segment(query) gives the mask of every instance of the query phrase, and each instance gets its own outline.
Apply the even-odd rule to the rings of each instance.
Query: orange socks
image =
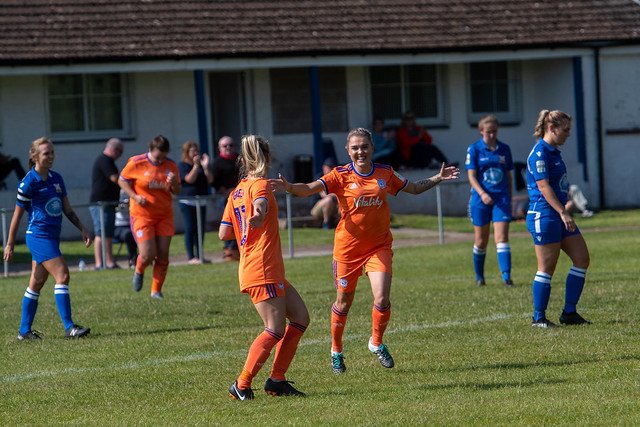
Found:
[[[372,312],[372,344],[377,347],[382,343],[382,338],[390,319],[391,313],[391,303],[384,308],[374,305]]]
[[[253,377],[257,374],[269,356],[273,348],[283,337],[267,328],[265,328],[263,332],[255,338],[249,350],[243,370],[237,380],[237,388],[244,389],[250,388]]]
[[[278,381],[286,381],[285,374],[288,369],[297,349],[299,342],[307,327],[291,321],[286,328],[283,339],[277,344],[272,370],[270,376],[271,379]]]
[[[168,260],[161,260],[156,258],[154,263],[153,270],[151,289],[151,293],[161,292],[162,287],[164,283],[167,273],[169,262]]]
[[[342,339],[345,326],[347,318],[347,312],[343,312],[339,310],[332,304],[331,326],[332,344],[332,351],[340,353],[342,352]]]

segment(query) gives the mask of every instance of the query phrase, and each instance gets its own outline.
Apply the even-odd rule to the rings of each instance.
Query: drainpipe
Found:
[[[208,153],[209,151],[208,131],[207,120],[206,105],[205,82],[204,74],[203,70],[194,70],[194,80],[196,104],[197,123],[198,129],[199,151],[202,153]]]
[[[312,120],[312,127],[314,147],[314,167],[313,176],[315,176],[321,172],[323,160],[323,147],[322,124],[320,90],[319,75],[319,71],[317,66],[313,66],[309,68],[310,97]]]
[[[596,100],[596,121],[597,143],[598,175],[600,209],[606,208],[605,187],[605,181],[603,152],[602,117],[602,106],[600,72],[600,47],[593,47],[594,59],[595,86]]]

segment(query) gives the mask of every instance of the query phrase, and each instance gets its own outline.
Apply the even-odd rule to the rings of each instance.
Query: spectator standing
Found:
[[[498,127],[498,119],[493,115],[487,115],[479,120],[478,128],[482,138],[470,145],[467,151],[466,166],[471,187],[471,194],[469,204],[469,213],[474,229],[473,263],[476,277],[476,286],[485,286],[484,268],[486,253],[489,238],[491,221],[493,223],[498,262],[504,285],[508,287],[514,286],[511,277],[511,256],[509,240],[509,226],[511,219],[512,172],[514,168],[510,147],[497,139]]]
[[[448,160],[442,152],[433,143],[432,137],[426,129],[416,124],[416,119],[413,112],[408,111],[403,114],[401,126],[397,129],[396,136],[396,143],[402,165],[409,167],[420,168],[430,167],[434,161],[440,166],[442,163],[449,164]],[[457,162],[451,164],[457,166]]]
[[[32,256],[32,270],[30,280],[22,301],[22,316],[17,340],[38,340],[42,337],[31,328],[37,311],[40,292],[50,274],[55,279],[54,292],[55,302],[64,327],[66,338],[79,338],[90,333],[90,328],[86,328],[73,322],[69,292],[70,273],[65,260],[60,251],[60,233],[63,213],[81,232],[83,241],[87,247],[92,243],[89,233],[75,213],[68,199],[65,185],[61,175],[51,170],[55,157],[54,146],[49,139],[42,137],[32,142],[29,153],[29,162],[30,170],[19,184],[16,204],[4,250],[4,261],[11,261],[14,251],[15,239],[20,221],[26,210],[29,219],[26,235],[26,244]]]
[[[239,166],[237,162],[238,156],[234,149],[234,142],[232,138],[228,136],[222,136],[218,142],[219,156],[213,160],[213,185],[217,194],[221,196],[221,204],[223,208],[226,204],[226,199],[233,188],[235,188],[239,180]],[[236,240],[225,240],[223,246],[223,260],[228,261],[239,260],[239,252]]]
[[[103,151],[93,163],[90,202],[89,210],[92,218],[94,233],[94,248],[95,270],[120,268],[113,257],[112,241],[114,236],[115,212],[119,199],[118,170],[115,162],[122,154],[124,150],[124,144],[117,138],[111,138],[107,142]],[[105,245],[105,259],[102,258],[102,225],[104,225]],[[101,225],[101,211],[103,212],[102,217],[105,223]],[[96,205],[99,201],[101,205]]]
[[[411,194],[421,194],[445,180],[456,179],[459,175],[458,168],[441,166],[440,172],[435,176],[415,182],[411,182],[399,175],[389,166],[372,162],[373,146],[371,133],[362,127],[350,131],[347,137],[346,150],[352,162],[347,165],[334,168],[330,173],[311,183],[290,183],[283,177],[271,181],[274,189],[291,193],[300,196],[308,196],[323,191],[337,195],[341,213],[341,219],[335,231],[333,261],[334,286],[337,292],[336,300],[332,306],[331,323],[332,344],[331,357],[333,373],[340,374],[346,371],[343,353],[343,335],[349,311],[353,301],[358,280],[364,271],[368,276],[373,296],[372,319],[372,334],[368,343],[368,350],[376,356],[383,367],[394,368],[394,361],[387,347],[383,342],[383,336],[391,316],[390,292],[392,273],[392,236],[390,228],[390,209],[386,199],[388,195],[397,195],[401,190]]]
[[[272,369],[264,387],[266,393],[276,396],[304,396],[305,394],[294,388],[286,379],[285,375],[294,356],[299,342],[309,323],[308,310],[295,288],[286,280],[278,224],[278,207],[272,190],[266,177],[271,163],[270,149],[267,141],[255,134],[242,137],[241,146],[243,179],[228,199],[219,230],[219,238],[224,241],[235,237],[239,245],[241,254],[238,273],[241,292],[248,294],[263,322],[265,328],[254,340],[250,348],[241,374],[229,388],[229,395],[236,400],[253,400],[252,381],[273,350],[276,346]]]
[[[591,324],[578,313],[576,307],[583,290],[590,261],[589,252],[585,241],[573,218],[567,209],[569,185],[566,168],[559,149],[564,145],[570,134],[571,118],[567,113],[557,110],[542,110],[539,114],[534,134],[539,139],[527,158],[527,181],[529,197],[529,207],[526,219],[527,228],[532,234],[537,262],[537,270],[532,287],[534,309],[532,323],[533,327],[548,328],[557,326],[545,317],[551,290],[552,277],[555,271],[561,250],[569,256],[573,264],[568,273],[565,283],[565,304],[559,319],[560,323],[571,325]]]
[[[182,147],[182,158],[178,165],[182,190],[180,196],[185,197],[204,196],[209,194],[209,189],[213,179],[213,175],[209,167],[209,157],[206,153],[200,155],[198,144],[191,140],[187,140]],[[204,242],[207,200],[200,201],[199,207],[193,199],[180,199],[179,204],[183,219],[185,248],[189,265],[196,265],[201,264],[201,254],[199,250],[199,240]],[[197,223],[199,208],[200,224]]]
[[[133,275],[132,284],[134,291],[138,292],[142,289],[145,270],[153,262],[153,278],[151,286],[151,298],[164,299],[162,289],[167,273],[169,262],[169,250],[171,239],[175,232],[173,218],[173,205],[172,196],[180,193],[179,171],[174,161],[168,158],[170,143],[166,137],[159,135],[149,142],[149,152],[130,157],[120,175],[119,184],[129,197],[132,230],[139,248],[139,253]]]

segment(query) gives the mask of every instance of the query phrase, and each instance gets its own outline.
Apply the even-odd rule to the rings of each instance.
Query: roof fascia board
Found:
[[[553,59],[589,54],[591,48],[577,48],[514,50],[500,50],[492,51],[439,53],[383,55],[315,56],[230,59],[203,59],[163,60],[128,62],[83,63],[78,64],[39,66],[0,66],[0,76],[31,75],[48,75],[78,73],[135,72],[159,72],[205,70],[212,71],[319,66],[366,66],[375,65],[432,63],[436,64],[476,62],[483,61]]]

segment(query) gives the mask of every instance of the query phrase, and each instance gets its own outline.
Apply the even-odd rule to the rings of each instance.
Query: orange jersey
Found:
[[[173,217],[173,211],[172,196],[167,183],[167,174],[172,173],[179,178],[179,172],[175,162],[167,158],[162,164],[156,165],[150,161],[146,153],[129,158],[127,163],[121,172],[120,177],[128,182],[132,187],[135,193],[145,197],[146,201],[145,205],[141,206],[132,199],[130,199],[130,215],[133,217],[139,217],[151,219]]]
[[[387,194],[397,195],[407,184],[407,179],[394,172],[391,166],[375,163],[371,172],[367,175],[361,175],[354,169],[353,164],[336,167],[329,173],[320,178],[327,193],[332,193],[337,196],[341,214],[341,218],[336,228],[334,242],[334,259],[344,262],[352,262],[368,256],[385,247],[391,248],[392,238],[390,227],[390,209],[387,202]]]
[[[221,224],[233,227],[235,236],[240,252],[239,275],[240,288],[244,291],[247,287],[266,284],[280,284],[285,282],[284,265],[279,234],[278,209],[276,201],[266,179],[262,178],[254,179],[245,177],[230,194],[223,215]],[[254,214],[253,202],[260,198],[265,198],[268,202],[268,207],[264,223],[259,228],[249,228],[248,221]]]

